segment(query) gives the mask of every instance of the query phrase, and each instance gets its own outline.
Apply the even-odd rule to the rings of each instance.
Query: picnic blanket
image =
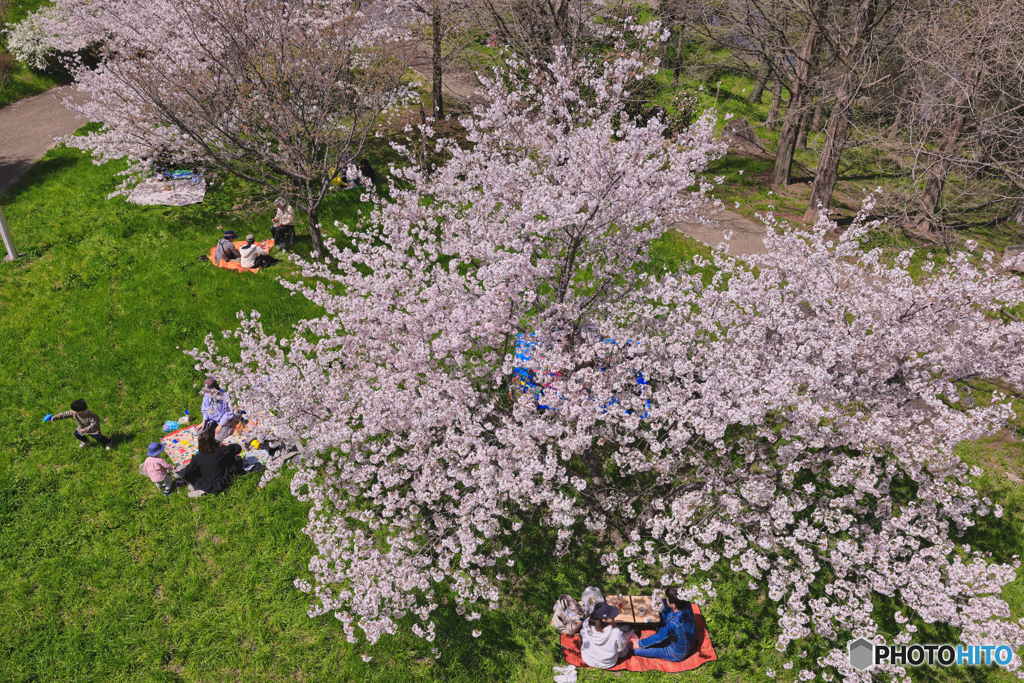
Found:
[[[197,452],[198,424],[181,428],[164,436],[161,440],[165,447],[164,454],[169,458],[176,469],[188,464]],[[227,444],[237,444],[243,447],[243,452],[248,450],[247,445],[252,439],[246,426],[240,424],[232,434],[220,443]],[[267,451],[263,450],[256,451],[249,451],[248,455],[255,455],[262,463],[267,464]],[[250,426],[256,423],[251,421]]]
[[[619,662],[609,670],[639,672],[650,671],[679,672],[692,670],[707,662],[716,660],[717,656],[712,645],[710,637],[707,631],[705,621],[697,605],[693,603],[697,644],[692,654],[685,660],[677,662],[633,656]],[[566,663],[583,668],[589,668],[583,661],[581,655],[581,638],[578,634],[570,636],[562,633],[560,644]],[[652,634],[657,630],[650,629],[641,631],[644,638]]]
[[[127,201],[134,204],[147,205],[183,206],[202,202],[205,197],[206,187],[205,179],[200,178],[198,184],[193,184],[191,178],[186,179],[158,180],[150,178],[136,186],[129,196]]]
[[[239,262],[222,261],[218,262],[214,261],[216,250],[216,245],[210,249],[209,260],[215,265],[221,268],[237,271],[242,271],[255,273],[259,272],[260,268],[243,268]],[[271,252],[274,245],[274,239],[269,239],[261,242],[254,243],[264,248],[268,253]],[[232,242],[237,249],[247,244],[244,240]]]

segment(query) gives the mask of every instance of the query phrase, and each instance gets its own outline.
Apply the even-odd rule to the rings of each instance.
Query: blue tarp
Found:
[[[525,394],[532,394],[536,397],[538,408],[544,410],[556,410],[557,406],[547,405],[546,389],[551,389],[550,382],[538,382],[537,372],[524,366],[536,353],[538,344],[542,344],[543,340],[537,337],[535,333],[523,334],[516,335],[515,360],[513,372],[515,378],[514,383]],[[612,395],[602,406],[602,414],[607,413],[609,407],[619,402],[617,398]],[[639,388],[648,384],[640,371],[634,373]],[[602,339],[602,343],[618,346],[618,341],[610,339]],[[562,373],[552,372],[547,374],[553,378],[560,378]],[[632,340],[627,340],[626,346],[633,344]],[[624,410],[625,414],[630,414],[630,410]],[[650,400],[645,403],[650,408]],[[607,368],[601,367],[602,373]],[[642,417],[647,417],[646,411]]]

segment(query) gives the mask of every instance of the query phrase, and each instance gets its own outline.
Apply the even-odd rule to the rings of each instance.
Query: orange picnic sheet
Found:
[[[250,272],[255,273],[259,273],[259,268],[245,268],[241,266],[239,262],[232,262],[224,261],[218,262],[214,261],[216,250],[216,245],[210,249],[209,260],[217,266],[229,270]],[[269,253],[271,252],[274,245],[274,239],[269,239],[262,242],[255,242]],[[244,240],[232,242],[238,249],[246,244]]]
[[[707,662],[718,660],[706,628],[706,624],[698,606],[693,603],[697,645],[691,655],[681,662],[677,662],[633,656],[619,662],[609,670],[639,672],[648,671],[679,672],[693,670]],[[562,634],[560,644],[567,663],[582,668],[588,668],[581,658],[581,638],[578,634],[571,636]],[[641,630],[642,637],[654,634],[656,629]]]

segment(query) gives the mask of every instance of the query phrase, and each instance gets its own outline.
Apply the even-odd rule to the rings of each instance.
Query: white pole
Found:
[[[19,255],[14,246],[13,240],[10,234],[2,208],[0,206],[0,236],[2,239],[7,252],[7,254],[4,258],[5,261],[11,261],[17,258]]]

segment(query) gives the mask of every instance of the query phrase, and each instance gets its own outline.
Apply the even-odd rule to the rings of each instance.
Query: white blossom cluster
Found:
[[[62,10],[54,5],[49,5],[29,14],[26,18],[5,30],[8,50],[17,59],[34,69],[41,70],[47,68],[49,60],[55,52],[53,35],[45,29],[47,22],[59,23],[65,20]]]
[[[1024,302],[1022,283],[958,254],[917,281],[909,275],[909,253],[890,261],[860,246],[868,226],[863,215],[834,243],[825,217],[808,233],[768,220],[767,254],[753,258],[757,273],[719,253],[710,283],[685,272],[649,275],[650,244],[676,219],[695,215],[711,186],[699,175],[724,148],[712,135],[713,115],[700,117],[680,146],[663,144],[661,120],[639,127],[622,111],[630,86],[653,67],[643,53],[628,53],[602,63],[515,64],[486,85],[492,102],[464,121],[472,148],[438,141],[451,158],[439,168],[392,169],[402,180],[356,229],[339,228],[358,250],[332,248],[332,264],[302,263],[306,283],[281,283],[324,308],[323,317],[301,322],[287,340],[264,333],[258,312],[240,316],[240,358],[220,356],[212,337],[196,355],[199,369],[217,373],[246,409],[268,414],[259,427],[302,448],[292,493],[312,506],[305,531],[318,547],[300,587],[316,596],[310,614],[334,613],[354,642],[359,628],[371,644],[411,617],[414,632],[432,642],[439,587],[451,590],[467,620],[497,606],[519,532],[529,519],[557,529],[556,554],[583,542],[599,544],[605,567],[641,585],[683,585],[692,600],[713,598],[714,582],[695,579],[714,567],[729,567],[778,605],[780,653],[811,634],[835,641],[835,650],[817,665],[857,680],[845,662],[848,637],[883,638],[871,608],[875,595],[895,597],[926,622],[943,622],[962,630],[962,641],[1024,644],[1024,632],[999,594],[1020,566],[997,563],[953,541],[982,516],[1002,512],[974,491],[971,471],[953,452],[958,443],[1000,430],[1013,411],[999,396],[990,406],[955,409],[965,380],[980,376],[1024,382],[1024,325],[989,314]],[[532,332],[545,341],[526,363],[558,399],[556,409],[538,410],[536,396],[514,390],[515,335]]]

